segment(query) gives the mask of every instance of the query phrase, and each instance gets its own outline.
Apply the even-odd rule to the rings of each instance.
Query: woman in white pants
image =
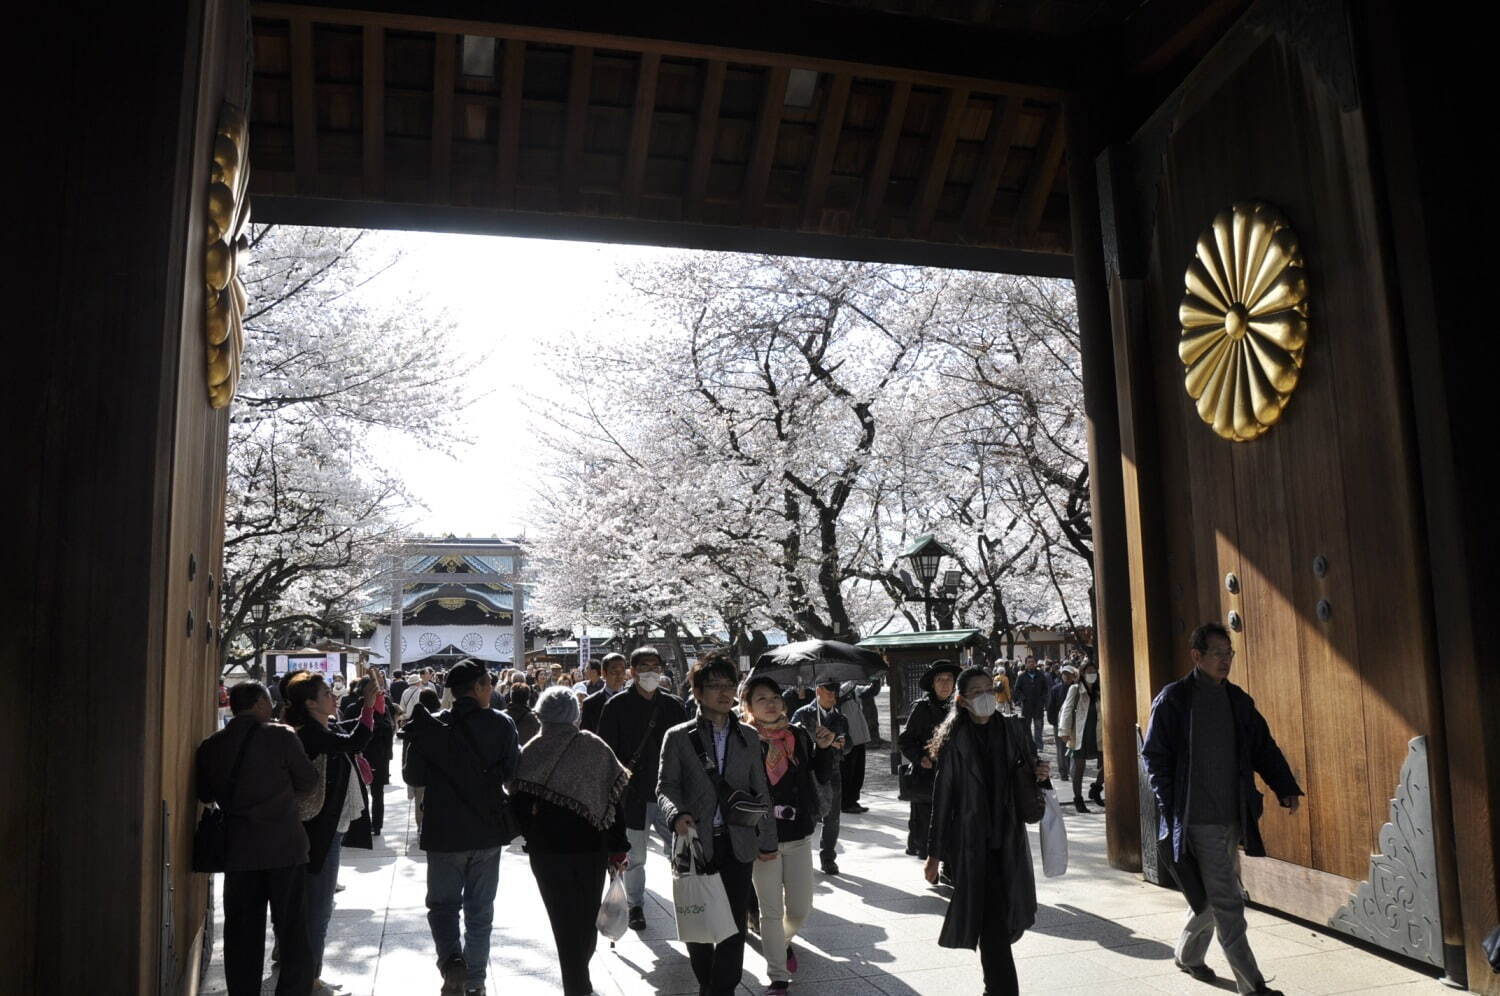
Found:
[[[804,728],[790,723],[780,686],[767,676],[748,680],[740,693],[744,714],[759,732],[779,842],[779,855],[773,860],[754,863],[753,882],[759,907],[762,952],[767,962],[770,984],[766,993],[786,993],[798,967],[791,943],[811,912],[813,891],[812,836],[818,822],[819,796],[815,781],[827,783],[836,761],[833,732],[820,729],[816,741]]]

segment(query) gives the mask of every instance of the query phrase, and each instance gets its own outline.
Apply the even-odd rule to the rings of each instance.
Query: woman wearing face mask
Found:
[[[1031,738],[1021,721],[997,716],[993,677],[984,668],[972,667],[958,675],[956,704],[934,734],[928,749],[937,763],[925,874],[929,883],[937,882],[940,863],[949,864],[955,886],[938,942],[946,948],[979,948],[986,994],[1014,996],[1019,990],[1011,946],[1034,921],[1037,906],[1031,855],[1022,817],[1039,820],[1042,809],[1041,785],[1049,776],[1048,764],[1037,760]]]
[[[935,774],[934,758],[928,753],[928,746],[937,728],[947,715],[951,704],[955,681],[961,669],[951,661],[939,660],[929,666],[919,680],[919,687],[926,694],[915,703],[898,738],[898,744],[907,766],[910,808],[906,853],[925,860],[928,856],[927,841],[932,805],[932,793]]]
[[[803,727],[790,723],[779,684],[768,677],[751,678],[741,691],[742,710],[759,735],[779,844],[777,857],[754,864],[752,878],[760,913],[760,934],[770,982],[767,994],[787,992],[798,962],[790,944],[810,914],[813,900],[812,834],[818,824],[819,796],[815,782],[828,783],[836,757],[833,731],[824,729],[816,741]]]
[[[1089,799],[1102,806],[1102,755],[1099,744],[1098,681],[1098,666],[1092,660],[1084,665],[1080,680],[1070,687],[1062,708],[1059,725],[1059,735],[1070,748],[1070,771],[1074,794],[1073,805],[1080,814],[1090,812],[1082,797],[1082,781],[1087,760],[1097,759],[1096,777],[1089,791]]]

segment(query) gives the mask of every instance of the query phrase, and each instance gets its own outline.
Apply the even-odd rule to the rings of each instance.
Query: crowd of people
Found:
[[[222,808],[231,827],[224,883],[224,965],[230,995],[260,993],[267,908],[272,916],[278,994],[330,996],[341,988],[322,976],[342,850],[369,847],[381,830],[396,741],[426,860],[428,920],[442,993],[484,994],[501,853],[520,837],[552,929],[565,996],[593,993],[590,970],[607,873],[622,875],[630,929],[646,929],[646,859],[654,840],[670,856],[674,841],[692,840],[708,870],[719,875],[735,930],[719,943],[686,943],[700,993],[720,996],[738,989],[747,934],[758,933],[770,993],[789,992],[798,970],[796,937],[814,914],[814,846],[822,874],[836,877],[841,816],[860,814],[866,747],[881,743],[874,701],[881,684],[818,677],[811,688],[783,688],[768,676],[743,677],[728,656],[712,651],[694,663],[678,688],[658,651],[648,645],[572,672],[550,667],[493,672],[479,660],[385,676],[375,667],[343,688],[316,672],[293,671],[269,687],[251,680],[227,689],[229,720],[197,752],[198,795]],[[1076,811],[1089,812],[1081,793],[1087,765],[1095,762],[1090,800],[1102,803],[1098,668],[1080,655],[1068,661],[961,667],[945,660],[929,665],[899,736],[903,793],[910,801],[907,847],[917,873],[951,895],[938,945],[979,951],[985,993],[1018,992],[1012,945],[1034,922],[1038,902],[1024,823],[1039,821],[1054,768],[1044,745],[1045,723],[1052,725],[1059,774],[1072,781]],[[1233,653],[1223,628],[1207,623],[1190,640],[1195,670],[1158,697],[1144,755],[1161,810],[1166,863],[1183,882],[1191,912],[1176,950],[1176,965],[1196,978],[1213,981],[1202,959],[1215,926],[1242,993],[1269,993],[1249,950],[1233,862],[1237,845],[1260,852],[1252,771],[1264,777],[1283,805],[1295,809],[1301,792],[1252,701],[1226,679]],[[1213,723],[1213,736],[1189,735],[1200,721]]]

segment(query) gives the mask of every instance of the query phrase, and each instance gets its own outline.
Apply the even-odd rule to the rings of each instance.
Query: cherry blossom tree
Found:
[[[466,396],[447,318],[409,297],[372,294],[400,263],[380,237],[357,231],[258,226],[253,230],[250,258],[244,277],[250,297],[239,386],[231,411],[228,448],[223,616],[227,666],[250,657],[253,631],[252,606],[264,602],[273,607],[265,635],[270,643],[349,631],[363,583],[377,570],[378,556],[407,526],[413,504],[397,476],[381,467],[371,442],[375,432],[408,434],[428,441],[453,438]]]

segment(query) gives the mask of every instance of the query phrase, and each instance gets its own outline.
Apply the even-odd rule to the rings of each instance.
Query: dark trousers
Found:
[[[928,856],[928,837],[932,811],[932,801],[930,796],[925,798],[913,797],[910,801],[910,812],[908,824],[908,837],[907,852],[923,859]]]
[[[1070,758],[1071,778],[1075,801],[1083,798],[1082,783],[1085,776],[1086,759],[1097,758],[1097,765],[1095,777],[1091,786],[1091,790],[1096,787],[1102,787],[1103,779],[1103,761],[1102,754],[1096,752],[1085,755],[1083,752],[1073,751]]]
[[[383,826],[384,804],[384,794],[387,782],[370,786],[369,792],[369,814],[372,834],[379,834]]]
[[[840,827],[840,821],[842,802],[842,776],[840,764],[835,764],[826,787],[828,796],[826,810],[823,814],[820,841],[820,859],[825,862],[835,860]]]
[[[859,804],[860,796],[865,778],[866,746],[860,745],[852,748],[841,760],[842,792],[842,806],[847,807]]]
[[[224,876],[224,958],[228,996],[260,996],[265,940],[266,912],[269,904],[274,933],[280,954],[280,973],[275,993],[290,996],[304,996],[310,990],[314,977],[304,910],[305,864],[273,869],[227,872]]]
[[[735,860],[727,831],[714,837],[714,869],[719,873],[739,933],[715,945],[704,943],[688,943],[687,948],[700,993],[709,996],[732,996],[738,987],[742,972],[747,905],[752,891],[752,863]]]
[[[1018,996],[1019,990],[1017,973],[1011,948],[1010,934],[1005,897],[1007,893],[1003,873],[1002,856],[991,853],[986,863],[986,901],[979,942],[979,949],[986,996]]]
[[[556,945],[565,996],[586,996],[593,991],[589,965],[596,948],[596,921],[601,903],[605,877],[605,856],[601,853],[533,853],[529,855],[532,870],[549,918]]]

